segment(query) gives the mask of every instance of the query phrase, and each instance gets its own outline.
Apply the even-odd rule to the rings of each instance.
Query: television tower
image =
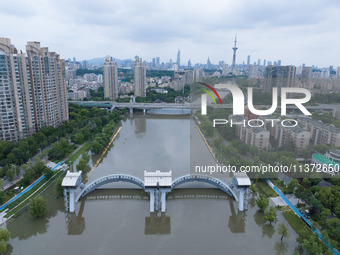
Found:
[[[232,69],[232,73],[233,75],[236,74],[235,64],[236,60],[236,53],[237,49],[238,49],[236,45],[237,41],[237,35],[235,35],[235,39],[234,44],[235,42],[233,49],[232,47],[233,51],[233,56]]]

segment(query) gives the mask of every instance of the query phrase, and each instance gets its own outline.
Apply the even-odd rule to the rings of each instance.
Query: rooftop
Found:
[[[325,129],[332,132],[339,133],[340,133],[340,128],[337,128],[333,126],[325,124],[321,121],[314,120],[308,117],[300,117],[300,120],[305,121],[315,126],[317,126],[321,128]]]
[[[144,171],[144,183],[145,187],[152,187],[161,186],[159,187],[165,186],[170,187],[172,184],[172,171],[166,172],[161,172],[158,170],[154,171],[156,172],[150,172]]]
[[[315,154],[312,155],[313,159],[321,163],[321,164],[330,165],[334,165],[334,166],[338,165],[340,168],[340,165],[337,163],[329,159],[323,155],[315,153]]]
[[[235,179],[236,177],[237,182],[239,186],[250,186],[251,184],[250,180],[247,174],[243,172],[235,172],[234,174],[233,172]]]
[[[67,173],[62,182],[62,186],[65,187],[75,187],[77,186],[77,182],[80,177],[81,179],[81,175],[82,171],[77,172],[73,172],[67,171]]]

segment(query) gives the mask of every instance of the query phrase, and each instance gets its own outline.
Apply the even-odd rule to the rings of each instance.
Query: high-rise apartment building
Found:
[[[50,126],[56,127],[68,120],[68,110],[67,91],[64,60],[60,59],[59,55],[54,52],[49,52],[47,47],[40,47],[40,42],[28,42],[26,48],[26,52],[18,51],[8,38],[0,38],[0,109],[1,113],[0,124],[0,140],[15,141],[29,136],[43,127]]]
[[[137,97],[137,96],[141,97],[145,97],[146,95],[146,70],[145,65],[142,61],[142,59],[137,56],[135,57],[134,72],[134,96]]]
[[[160,68],[160,57],[156,57],[156,67],[159,68]]]
[[[337,67],[336,74],[336,78],[339,79],[340,79],[340,67]]]
[[[292,87],[294,86],[296,67],[294,66],[266,66],[265,71],[264,77],[265,79],[263,90],[265,92],[271,92],[273,87],[278,87],[279,93],[281,87]]]
[[[118,69],[117,65],[113,60],[111,56],[110,58],[106,58],[104,61],[103,72],[104,78],[103,76],[104,82],[104,98],[108,98],[111,100],[116,100],[118,97]]]
[[[303,68],[302,66],[301,80],[303,83],[306,82],[310,81],[312,73],[312,67],[308,67],[304,66]]]

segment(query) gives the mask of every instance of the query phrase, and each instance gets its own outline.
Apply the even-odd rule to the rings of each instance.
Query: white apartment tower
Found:
[[[11,141],[16,141],[29,136],[43,127],[50,126],[56,127],[68,120],[68,110],[67,91],[64,60],[60,59],[59,55],[53,52],[49,52],[47,48],[41,48],[39,42],[28,42],[26,48],[26,52],[18,51],[11,43],[10,38],[0,38],[0,109],[1,113],[0,124],[0,140]]]
[[[142,61],[142,59],[137,56],[135,57],[134,72],[134,96],[137,97],[137,96],[141,97],[145,97],[146,95],[146,70],[145,65]]]
[[[104,72],[104,98],[108,98],[113,101],[117,99],[118,97],[118,69],[117,64],[111,59],[113,58],[106,58],[104,62],[103,70]]]

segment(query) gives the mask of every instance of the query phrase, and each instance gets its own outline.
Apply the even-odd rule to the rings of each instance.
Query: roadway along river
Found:
[[[280,237],[276,232],[277,225],[264,224],[263,214],[258,212],[254,200],[250,201],[248,212],[237,212],[237,204],[233,199],[217,189],[180,189],[170,193],[167,198],[167,212],[163,214],[150,214],[148,196],[137,189],[120,189],[127,187],[126,184],[111,184],[115,189],[98,190],[91,193],[77,204],[75,214],[64,213],[63,198],[55,199],[56,195],[53,186],[42,195],[47,199],[48,209],[46,217],[39,219],[32,219],[24,209],[18,217],[7,222],[7,227],[12,234],[8,247],[13,252],[8,254],[42,255],[79,254],[113,254],[117,255],[144,254],[150,255],[185,254],[238,254],[292,254],[297,245],[295,232],[291,229],[291,235],[281,243]],[[214,164],[214,161],[193,123],[188,116],[170,116],[147,114],[135,114],[133,118],[128,118],[122,122],[122,129],[108,152],[90,177],[90,181],[107,174],[116,173],[129,173],[142,178],[144,170],[153,171],[158,170],[165,171],[172,170],[175,177],[189,173],[191,159],[196,158],[207,164]],[[277,222],[285,221],[280,213]]]

